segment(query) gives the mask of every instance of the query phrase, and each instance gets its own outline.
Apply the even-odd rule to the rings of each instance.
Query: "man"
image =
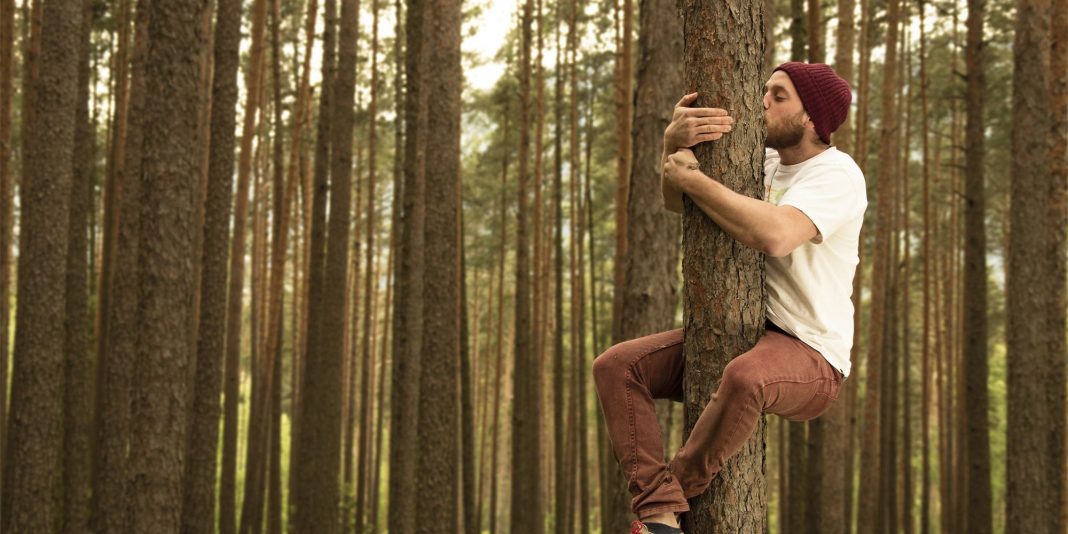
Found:
[[[726,365],[718,390],[697,420],[691,434],[670,463],[665,463],[653,398],[681,399],[684,363],[681,328],[615,345],[596,359],[592,369],[614,452],[627,478],[636,520],[632,533],[679,533],[677,515],[688,510],[687,500],[702,493],[732,455],[742,447],[756,427],[761,413],[774,413],[797,422],[822,415],[838,397],[842,382],[850,371],[849,357],[853,335],[852,281],[858,260],[859,235],[867,202],[863,173],[851,158],[830,145],[830,135],[844,122],[852,99],[849,85],[826,65],[791,62],[778,66],[765,86],[764,105],[767,127],[764,201],[740,195],[700,172],[690,147],[700,142],[715,141],[730,132],[733,120],[724,109],[688,107],[698,94],[685,95],[675,108],[673,120],[665,131],[662,188],[666,208],[681,213],[684,193],[719,226],[743,244],[766,253],[767,332],[752,349]]]

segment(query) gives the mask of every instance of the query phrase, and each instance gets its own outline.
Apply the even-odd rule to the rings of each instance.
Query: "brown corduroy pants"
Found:
[[[704,492],[729,457],[738,452],[756,428],[761,413],[773,413],[794,421],[813,419],[826,411],[838,397],[843,377],[817,351],[769,323],[766,333],[751,350],[735,358],[726,366],[719,388],[701,414],[688,438],[669,464],[664,461],[663,445],[653,399],[665,398],[681,401],[683,392],[683,329],[677,329],[617,344],[598,357],[593,364],[594,379],[615,456],[623,470],[632,496],[631,510],[640,518],[666,512],[689,511],[687,500]]]

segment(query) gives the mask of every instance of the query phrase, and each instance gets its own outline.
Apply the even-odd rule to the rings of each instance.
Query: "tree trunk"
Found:
[[[984,117],[985,69],[982,39],[985,0],[971,0],[968,5],[966,66],[967,70],[965,162],[964,212],[965,226],[963,309],[963,355],[965,367],[965,441],[967,464],[967,506],[966,523],[960,525],[965,532],[987,533],[992,531],[990,468],[990,448],[988,432],[988,402],[987,383],[988,377],[986,316],[987,310],[986,234],[984,225],[985,213],[985,192],[983,168],[984,154]]]
[[[532,20],[533,0],[526,0],[523,5],[522,24],[522,57],[519,67],[519,130],[520,140],[518,153],[519,161],[517,223],[515,328],[515,369],[535,369],[536,363],[531,341],[530,278],[530,256],[528,215],[529,159],[530,146],[529,117]],[[537,373],[524,373],[515,377],[515,406],[512,419],[513,426],[512,455],[513,466],[511,530],[516,533],[542,523],[540,464],[540,407],[541,397],[537,385]]]
[[[199,22],[206,4],[203,0],[188,0],[150,6],[151,33],[145,63],[144,143],[141,196],[141,244],[139,252],[140,285],[138,358],[134,367],[130,453],[129,523],[135,532],[163,532],[180,528],[181,477],[185,458],[189,381],[174,378],[190,376],[189,315],[194,298],[194,217],[200,172],[198,127],[200,43],[204,40]]]
[[[690,200],[685,200],[683,239],[684,308],[686,336],[684,347],[687,373],[684,379],[685,401],[685,427],[687,436],[715,389],[725,366],[732,358],[749,350],[763,334],[765,293],[763,257],[756,251],[743,246],[711,222]],[[750,2],[742,6],[688,1],[684,7],[687,87],[700,93],[695,105],[720,107],[731,110],[760,109],[765,24],[762,2]],[[766,427],[763,419],[744,447],[728,461],[708,491],[691,502],[691,512],[683,517],[688,530],[696,532],[762,531],[767,527],[764,446]],[[730,189],[757,199],[762,193],[764,131],[759,114],[741,114],[730,138],[720,145],[698,144],[696,153],[706,176],[715,176]],[[742,15],[731,21],[716,15],[730,9],[743,9]]]
[[[9,352],[10,344],[9,338],[11,269],[13,246],[14,178],[11,156],[13,139],[12,132],[14,35],[14,23],[15,5],[14,0],[0,0],[0,460],[6,448],[7,430],[7,392]],[[5,467],[0,461],[0,472]]]
[[[93,20],[89,2],[83,0],[81,26],[79,35],[77,68],[78,78],[74,144],[72,156],[72,181],[69,212],[66,284],[66,301],[64,391],[63,475],[64,501],[63,531],[69,533],[88,532],[90,464],[90,428],[92,413],[86,399],[91,398],[92,386],[91,370],[92,364],[88,335],[89,320],[87,246],[90,191],[93,168],[93,131],[89,116],[90,44]]]
[[[806,22],[804,10],[806,0],[790,0],[791,14],[790,34],[791,36],[791,61],[803,61],[806,57]]]
[[[1059,469],[1063,476],[1053,480],[1048,509],[1061,511],[1053,530],[1062,532],[1068,529],[1068,470],[1066,466],[1066,427],[1068,423],[1065,385],[1068,373],[1063,355],[1068,351],[1068,341],[1065,328],[1068,293],[1066,278],[1066,249],[1068,245],[1068,164],[1068,3],[1064,0],[1052,0],[1051,33],[1050,85],[1052,140],[1050,151],[1051,173],[1049,200],[1052,241],[1050,261],[1051,279],[1049,299],[1051,348],[1049,352],[1047,385],[1051,408],[1050,445],[1052,449],[1054,473]]]
[[[553,174],[554,246],[553,260],[554,282],[554,329],[552,375],[562,385],[565,379],[564,364],[564,280],[563,229],[564,225],[562,201],[563,197],[563,115],[564,111],[563,96],[566,64],[562,54],[560,19],[563,17],[557,9],[555,34],[556,42],[554,108],[554,169]],[[554,520],[556,534],[566,534],[567,526],[563,520],[567,506],[567,473],[564,468],[565,442],[565,387],[553,387],[553,397],[554,459],[556,466],[554,480]],[[625,516],[616,526],[609,526],[613,513],[605,509],[602,513],[606,521],[605,532],[620,531],[626,529]],[[508,128],[506,103],[505,131]]]
[[[221,368],[226,334],[226,293],[229,234],[233,181],[236,112],[241,13],[241,2],[234,0],[218,0],[218,12],[215,30],[214,73],[212,84],[211,143],[209,154],[208,194],[204,212],[203,261],[201,285],[200,322],[197,346],[196,375],[183,506],[183,529],[190,532],[211,532],[214,528],[215,484],[216,476],[220,407]]]
[[[616,234],[615,252],[613,260],[613,343],[625,342],[622,332],[622,305],[625,291],[627,251],[627,212],[630,180],[633,110],[632,78],[633,52],[632,54],[633,14],[632,0],[622,0],[622,32],[618,57],[616,87],[619,151],[617,155],[617,185],[615,194]]]
[[[823,63],[825,60],[823,26],[821,8],[821,0],[807,0],[807,42],[808,62],[813,63]]]
[[[400,270],[395,282],[394,329],[402,335],[394,335],[393,348],[391,410],[390,490],[389,497],[389,530],[404,534],[415,532],[417,446],[418,442],[420,361],[422,348],[423,325],[425,188],[424,176],[427,110],[427,97],[423,86],[428,64],[429,48],[422,42],[428,33],[431,17],[427,16],[425,0],[409,0],[404,24],[406,34],[404,118],[404,195],[402,233],[398,254]]]
[[[1047,291],[1047,281],[1062,275],[1056,285],[1063,285],[1063,228],[1057,228],[1057,236],[1050,227],[1063,212],[1063,206],[1055,206],[1048,196],[1051,191],[1063,190],[1063,174],[1055,187],[1050,187],[1049,142],[1054,122],[1050,116],[1050,3],[1046,0],[1022,0],[1017,3],[1016,33],[1014,47],[1012,150],[1020,156],[1013,159],[1010,198],[1010,223],[1012,231],[1009,247],[1006,283],[1007,307],[1007,348],[1008,376],[1006,522],[1021,531],[1041,533],[1055,532],[1061,517],[1058,489],[1063,468],[1063,450],[1054,450],[1058,433],[1063,447],[1064,411],[1053,410],[1051,393],[1058,394],[1063,407],[1063,377],[1055,393],[1043,386],[1052,382],[1050,374],[1063,373],[1064,327],[1063,291]],[[1063,109],[1063,95],[1059,95],[1058,107]],[[1058,313],[1053,310],[1055,303],[1063,307]],[[1048,202],[1049,209],[1034,209]]]
[[[881,475],[881,460],[883,442],[891,437],[883,434],[886,424],[881,415],[883,372],[886,342],[889,333],[887,313],[890,300],[889,285],[891,264],[890,259],[891,230],[893,217],[893,196],[895,188],[897,156],[896,106],[895,97],[897,82],[897,44],[899,0],[890,0],[888,8],[886,51],[883,73],[881,134],[880,147],[880,178],[877,183],[876,228],[872,259],[873,264],[870,338],[866,394],[865,399],[865,421],[861,449],[861,479],[859,514],[861,532],[881,531],[884,514],[888,512],[884,505],[885,491]]]
[[[921,432],[922,436],[921,455],[921,487],[920,534],[929,534],[931,513],[930,472],[930,413],[932,398],[930,392],[931,383],[930,345],[931,253],[930,240],[930,183],[928,122],[926,29],[925,14],[926,5],[925,0],[919,0],[920,30],[920,80],[921,122],[924,126],[922,136],[922,179],[923,183],[922,202],[922,215],[923,227],[921,240],[922,270],[923,283],[922,296],[921,384]]]
[[[43,5],[41,74],[35,81],[34,116],[26,135],[20,228],[33,230],[20,232],[18,294],[9,432],[4,481],[5,496],[4,532],[48,532],[58,520],[52,497],[59,481],[57,471],[61,444],[64,336],[64,294],[75,133],[75,112],[78,94],[77,73],[83,7],[80,2],[47,0]]]
[[[145,106],[145,58],[148,44],[149,0],[139,0],[137,8],[130,86],[129,116],[123,143],[121,169],[117,171],[113,207],[118,209],[113,280],[110,289],[104,286],[101,292],[110,291],[111,305],[100,313],[107,315],[108,328],[98,332],[108,337],[105,351],[99,355],[97,378],[96,452],[93,464],[94,476],[92,523],[95,530],[101,532],[124,532],[127,524],[126,510],[128,475],[127,454],[131,430],[131,401],[132,375],[140,338],[137,326],[140,277],[139,255],[140,243],[142,146],[143,142],[143,113]]]
[[[460,431],[460,314],[461,259],[458,239],[460,206],[457,194],[460,173],[461,85],[460,47],[461,5],[456,0],[434,0],[427,6],[436,19],[423,45],[430,48],[425,91],[435,97],[434,113],[429,114],[427,128],[435,134],[426,141],[426,184],[425,255],[435,260],[434,276],[427,276],[424,291],[424,330],[421,368],[419,410],[418,510],[416,520],[420,532],[444,534],[462,532],[462,516],[458,507],[460,495],[462,466],[457,463],[460,453],[457,435]]]
[[[339,491],[338,481],[341,439],[341,373],[344,354],[344,336],[334,334],[344,332],[344,309],[346,292],[351,212],[351,189],[354,101],[358,11],[358,0],[342,0],[339,23],[338,66],[333,95],[332,125],[329,239],[326,244],[324,287],[321,300],[309,312],[320,327],[318,350],[308,349],[301,407],[302,428],[298,453],[298,486],[294,527],[299,531],[334,533],[340,526],[338,519]]]
[[[371,346],[371,338],[373,333],[372,290],[374,263],[374,243],[376,170],[376,135],[378,64],[377,60],[378,46],[378,0],[372,0],[371,81],[371,99],[368,114],[368,194],[366,208],[367,217],[365,238],[366,254],[364,297],[363,335],[361,349],[361,375],[363,379],[361,384],[360,455],[358,463],[355,524],[358,530],[366,529],[363,523],[368,504],[364,504],[370,489],[364,482],[369,478],[371,435],[373,364],[373,352]]]
[[[242,135],[238,164],[238,180],[234,210],[233,231],[230,247],[230,264],[227,296],[226,329],[224,425],[222,479],[220,485],[220,533],[232,534],[236,525],[236,464],[238,429],[238,407],[240,391],[240,369],[242,306],[244,290],[245,238],[248,215],[248,201],[252,156],[252,142],[255,135],[263,75],[263,35],[266,12],[266,0],[255,0],[252,9],[250,67],[246,74],[247,97],[243,113]]]

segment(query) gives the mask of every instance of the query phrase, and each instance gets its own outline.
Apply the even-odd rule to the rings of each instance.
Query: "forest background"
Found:
[[[658,170],[662,135],[674,103],[685,93],[683,11],[736,9],[741,3],[604,0],[527,0],[504,2],[307,0],[0,0],[0,518],[4,532],[373,532],[621,532],[627,527],[629,495],[613,461],[590,378],[592,359],[615,342],[683,325],[681,219],[661,209]],[[786,59],[831,63],[854,87],[853,109],[833,141],[865,169],[869,202],[854,293],[858,313],[854,369],[835,408],[817,421],[799,424],[768,417],[759,493],[743,507],[770,532],[1064,532],[1068,523],[1065,310],[1068,162],[1068,3],[1064,0],[766,0],[763,73]],[[669,455],[681,444],[685,427],[682,405],[665,402],[657,407]]]

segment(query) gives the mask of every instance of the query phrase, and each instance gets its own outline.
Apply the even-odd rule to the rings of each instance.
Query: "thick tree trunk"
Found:
[[[1017,16],[1014,49],[1012,148],[1017,157],[1013,159],[1010,199],[1010,222],[1012,233],[1009,241],[1007,283],[1007,328],[1008,391],[1006,521],[1022,532],[1055,533],[1061,518],[1058,490],[1063,472],[1063,450],[1053,450],[1056,445],[1063,447],[1064,414],[1052,408],[1053,401],[1059,400],[1063,406],[1063,378],[1055,392],[1044,385],[1053,383],[1049,375],[1063,371],[1064,345],[1064,316],[1062,291],[1048,291],[1047,281],[1062,276],[1055,284],[1064,284],[1063,227],[1055,230],[1048,224],[1063,223],[1063,206],[1055,206],[1048,196],[1051,191],[1063,190],[1063,173],[1055,188],[1049,185],[1051,166],[1048,162],[1053,121],[1050,115],[1050,2],[1046,0],[1022,0],[1017,3]],[[1064,110],[1062,94],[1056,106]],[[1048,209],[1034,209],[1048,202]],[[1063,308],[1054,312],[1054,304]]]
[[[57,519],[52,496],[57,489],[62,426],[62,408],[66,263],[75,135],[75,110],[77,105],[78,55],[81,39],[82,3],[75,0],[47,0],[43,6],[41,75],[35,80],[34,117],[27,132],[21,202],[22,213],[19,258],[18,298],[8,443],[4,479],[5,506],[3,518],[4,532],[43,532],[51,530]]]
[[[65,341],[64,396],[63,471],[64,505],[63,530],[67,533],[79,533],[88,531],[90,487],[90,427],[92,415],[89,403],[85,402],[92,394],[92,364],[89,341],[88,263],[88,222],[91,182],[93,170],[93,126],[89,118],[90,42],[93,20],[89,2],[83,0],[77,64],[78,78],[68,236],[66,287],[66,337]]]
[[[197,122],[200,45],[204,39],[199,21],[207,2],[198,0],[151,4],[150,39],[145,64],[144,162],[141,176],[141,246],[139,252],[140,283],[138,359],[134,367],[130,452],[129,523],[134,532],[169,532],[180,528],[181,480],[185,455],[189,383],[175,378],[189,376],[190,357],[188,313],[194,298],[194,217],[200,172]]]
[[[430,49],[425,91],[435,98],[434,112],[428,115],[427,129],[435,134],[426,141],[426,184],[425,255],[435,261],[435,275],[427,277],[423,295],[424,315],[423,358],[421,362],[419,411],[418,510],[416,520],[419,532],[444,534],[462,532],[462,516],[458,506],[461,487],[460,442],[455,438],[460,430],[460,314],[460,278],[459,215],[460,137],[461,82],[460,50],[461,6],[457,0],[435,0],[426,5],[435,18],[433,29],[424,42]]]
[[[971,533],[987,533],[992,531],[989,425],[987,420],[988,404],[987,381],[988,377],[986,316],[987,312],[987,288],[984,172],[984,117],[985,69],[982,39],[985,0],[971,0],[968,5],[966,66],[967,70],[965,162],[964,212],[965,218],[965,236],[962,304],[964,316],[962,321],[965,392],[965,443],[967,462],[967,506],[966,523],[961,525],[963,531]]]
[[[1068,420],[1065,385],[1068,373],[1063,355],[1068,351],[1068,329],[1064,328],[1068,311],[1068,284],[1066,276],[1067,265],[1065,259],[1068,246],[1068,3],[1064,0],[1052,0],[1051,32],[1050,87],[1052,125],[1052,141],[1050,150],[1051,174],[1049,200],[1052,241],[1050,261],[1051,279],[1049,298],[1051,347],[1049,351],[1047,386],[1051,409],[1049,434],[1055,472],[1059,468],[1064,476],[1054,480],[1048,509],[1061,511],[1053,530],[1064,532],[1068,527],[1068,471],[1065,467],[1068,450],[1066,439]]]
[[[196,376],[183,504],[183,529],[189,532],[211,532],[214,528],[215,491],[220,407],[219,401],[226,330],[226,293],[229,234],[233,181],[238,66],[240,38],[241,6],[238,0],[218,0],[218,14],[215,28],[214,73],[212,84],[211,143],[208,159],[208,192],[205,208],[199,332],[197,345]]]
[[[684,380],[685,400],[685,426],[687,436],[712,395],[728,361],[750,349],[763,334],[765,293],[763,257],[757,251],[743,246],[711,222],[690,200],[685,200],[683,247],[686,376]],[[720,107],[731,110],[760,109],[765,24],[762,2],[750,2],[741,6],[687,1],[683,9],[687,89],[700,92],[696,105]],[[691,532],[763,531],[767,526],[764,448],[766,426],[762,420],[744,447],[728,461],[708,491],[691,502],[691,512],[683,517]],[[698,145],[696,152],[704,174],[714,176],[731,189],[757,199],[762,194],[764,133],[760,114],[740,112],[732,136],[719,145]],[[727,10],[741,10],[736,19],[729,20],[717,15]]]

